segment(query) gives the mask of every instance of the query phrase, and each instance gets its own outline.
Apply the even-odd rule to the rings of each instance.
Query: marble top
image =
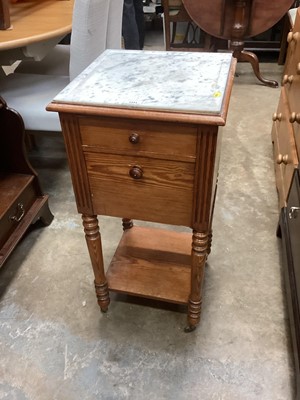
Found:
[[[232,53],[217,53],[149,51],[127,50],[106,50],[62,91],[54,98],[54,102],[93,106],[126,108],[135,109],[169,111],[189,113],[212,114],[220,114],[232,58]]]

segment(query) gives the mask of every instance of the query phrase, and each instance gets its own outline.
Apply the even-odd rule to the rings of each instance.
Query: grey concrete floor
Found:
[[[93,275],[81,225],[81,218],[77,213],[61,134],[36,134],[38,147],[30,152],[31,162],[37,170],[44,190],[50,195],[50,206],[55,218],[49,227],[37,227],[31,230],[17,247],[0,272],[0,399],[17,400],[121,400],[125,399],[140,400],[290,400],[294,398],[294,374],[280,252],[280,243],[275,234],[279,214],[273,168],[271,136],[272,114],[276,109],[280,90],[262,86],[255,78],[248,64],[239,64],[234,84],[227,123],[223,131],[223,138],[218,191],[215,210],[213,247],[206,268],[202,317],[197,330],[189,334],[183,332],[187,315],[182,309],[164,304],[140,301],[113,295],[108,314],[101,314],[97,305],[93,285]],[[120,219],[99,217],[106,265],[112,256],[122,232]],[[282,68],[274,63],[260,65],[265,76],[280,80]]]

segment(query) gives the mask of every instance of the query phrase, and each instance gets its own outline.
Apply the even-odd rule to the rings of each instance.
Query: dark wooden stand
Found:
[[[17,112],[7,107],[5,102],[0,96],[0,123],[1,127],[0,142],[0,268],[31,224],[35,223],[39,218],[46,225],[50,224],[53,218],[48,206],[48,196],[43,194],[40,187],[37,175],[31,166],[27,158],[24,143],[24,127],[23,120]]]

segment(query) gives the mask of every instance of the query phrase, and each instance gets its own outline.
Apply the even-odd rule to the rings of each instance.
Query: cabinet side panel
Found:
[[[93,209],[91,200],[89,183],[82,147],[79,125],[76,117],[64,114],[60,114],[60,118],[66,149],[68,160],[77,207],[79,213],[93,215]]]
[[[218,132],[218,126],[200,126],[198,131],[197,150],[196,169],[194,186],[193,217],[193,229],[200,230],[208,230],[210,226],[210,221],[213,207],[215,188],[216,190],[216,178],[218,162],[216,155],[220,153],[217,152]]]

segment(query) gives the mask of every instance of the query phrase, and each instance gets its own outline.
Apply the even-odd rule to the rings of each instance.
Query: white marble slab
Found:
[[[211,53],[151,51],[120,50],[107,50],[78,76],[61,92],[55,97],[54,101],[62,103],[138,109],[176,111],[206,114],[220,114],[232,57],[231,53]]]

